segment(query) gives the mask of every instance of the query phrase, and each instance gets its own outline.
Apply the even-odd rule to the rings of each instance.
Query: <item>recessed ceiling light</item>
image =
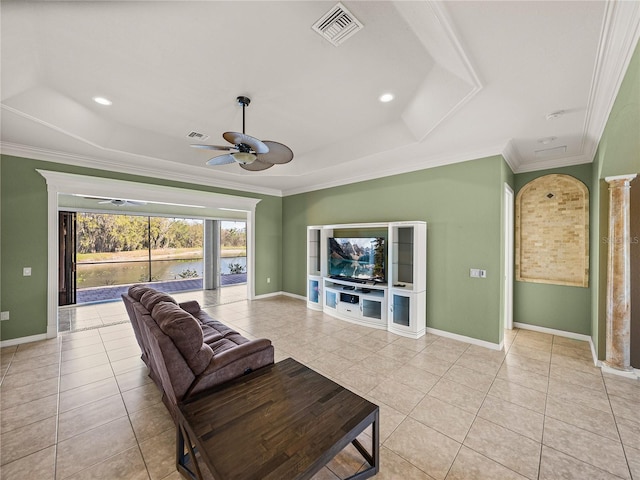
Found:
[[[111,101],[106,98],[99,96],[93,97],[93,99],[96,103],[97,103],[104,106],[108,106],[112,105],[112,101]]]
[[[386,103],[391,101],[394,99],[394,95],[390,93],[385,93],[379,97],[379,100],[384,103]]]

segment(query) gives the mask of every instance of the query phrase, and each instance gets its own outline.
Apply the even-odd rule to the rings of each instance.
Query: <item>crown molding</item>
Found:
[[[616,0],[605,2],[605,12],[587,107],[583,136],[582,153],[587,157],[589,162],[593,161],[601,138],[621,85],[637,44],[640,38],[640,2],[633,1]]]
[[[45,161],[96,169],[106,171],[123,173],[153,178],[163,179],[232,190],[249,193],[263,194],[280,197],[283,195],[281,190],[226,181],[204,177],[200,172],[188,172],[192,167],[185,165],[180,165],[180,171],[173,170],[162,170],[157,167],[134,165],[129,164],[73,154],[6,142],[0,142],[0,154],[22,157]]]
[[[436,156],[420,162],[409,165],[395,167],[376,171],[375,173],[363,174],[305,187],[290,189],[283,191],[283,196],[287,196],[305,193],[367,181],[374,180],[391,176],[434,168],[498,155],[502,155],[503,146],[501,145],[454,155],[446,155]]]
[[[592,159],[591,159],[585,155],[576,155],[557,159],[551,159],[543,161],[537,161],[533,163],[520,165],[514,173],[518,174],[544,170],[554,169],[584,164],[592,163]]]
[[[511,169],[513,173],[518,173],[521,165],[523,162],[522,157],[517,149],[514,144],[512,140],[509,140],[504,147],[502,151],[502,155],[508,165]]]

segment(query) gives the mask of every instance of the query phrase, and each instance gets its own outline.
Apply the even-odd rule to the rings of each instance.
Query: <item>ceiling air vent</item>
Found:
[[[338,3],[328,12],[319,19],[312,27],[319,34],[335,46],[338,46],[364,27],[362,23],[355,18],[352,13],[347,10],[341,3]]]
[[[546,157],[560,155],[566,153],[567,147],[565,144],[564,146],[562,146],[546,149],[540,150],[536,150],[534,153],[536,157]]]
[[[188,138],[194,140],[200,141],[204,141],[208,139],[210,135],[203,134],[195,131],[191,131],[185,136]]]

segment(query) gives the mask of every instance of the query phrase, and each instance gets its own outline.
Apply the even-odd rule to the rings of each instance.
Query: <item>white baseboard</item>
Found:
[[[254,296],[254,300],[264,299],[269,298],[280,296],[286,296],[297,299],[302,300],[306,302],[306,296],[303,296],[287,292],[281,291],[277,292],[274,292],[266,294],[258,295]]]
[[[457,334],[428,327],[426,329],[427,333],[431,333],[440,336],[471,344],[480,346],[494,350],[503,350],[503,342],[497,344]]]
[[[0,341],[0,348],[4,347],[12,346],[44,340],[48,339],[47,334],[38,334],[35,335]]]
[[[573,339],[585,341],[588,341],[592,338],[588,335],[565,331],[523,323],[518,322],[514,322],[513,326],[521,329],[530,330]]]
[[[522,329],[535,331],[577,340],[589,342],[593,361],[595,366],[600,367],[600,362],[598,359],[594,344],[590,335],[588,335],[565,331],[523,323],[514,322],[513,326]]]
[[[282,295],[297,299],[307,302],[307,297],[303,295],[300,295],[287,292],[280,292],[280,295]]]

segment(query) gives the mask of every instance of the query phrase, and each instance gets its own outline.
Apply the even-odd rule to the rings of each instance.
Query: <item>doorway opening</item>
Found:
[[[246,221],[222,221],[193,218],[169,217],[132,214],[60,211],[59,216],[59,331],[70,331],[126,322],[128,318],[121,304],[121,296],[133,284],[142,283],[174,296],[189,291],[190,298],[179,295],[180,301],[194,299],[207,306],[246,299],[247,269]],[[216,234],[206,234],[214,228]]]

